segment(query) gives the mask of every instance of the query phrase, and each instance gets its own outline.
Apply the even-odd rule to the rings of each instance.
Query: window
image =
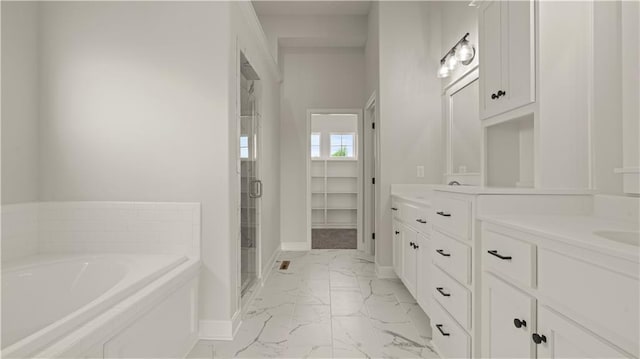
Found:
[[[248,159],[249,157],[249,149],[248,136],[244,135],[240,135],[240,158],[243,159]]]
[[[321,156],[321,144],[320,146],[321,140],[321,134],[319,133],[312,133],[311,136],[311,157],[314,158],[320,158]]]
[[[330,156],[332,157],[355,158],[354,151],[355,134],[330,134]]]

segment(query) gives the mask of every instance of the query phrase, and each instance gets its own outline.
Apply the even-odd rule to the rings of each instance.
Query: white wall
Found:
[[[379,2],[379,42],[380,56],[379,60],[380,74],[379,82],[380,140],[381,173],[380,178],[380,217],[377,240],[376,261],[380,266],[390,266],[392,261],[391,236],[390,185],[394,183],[412,184],[425,183],[441,183],[443,171],[442,157],[441,98],[441,84],[435,75],[439,66],[440,36],[437,26],[430,28],[429,24],[437,24],[437,14],[427,3],[413,2]],[[418,179],[416,168],[419,165],[425,166],[425,176]]]
[[[307,126],[306,109],[317,109],[362,108],[365,98],[364,88],[365,83],[364,53],[363,48],[285,48],[281,50],[279,63],[282,69],[283,81],[281,88],[281,144],[280,148],[281,158],[281,242],[305,242],[307,238],[306,217],[306,184]]]
[[[201,317],[229,319],[233,305],[230,301],[230,280],[232,263],[230,259],[231,212],[229,164],[229,59],[230,19],[228,3],[72,2],[50,2],[42,4],[41,45],[41,199],[46,201],[65,200],[100,200],[202,202],[202,257],[204,264],[201,280]]]
[[[334,15],[320,15],[316,16],[306,15],[261,15],[260,21],[267,36],[270,50],[275,59],[279,59],[279,47],[363,47],[367,40],[367,16],[349,15],[342,16]]]
[[[439,11],[440,15],[437,18],[440,28],[441,38],[441,48],[439,52],[439,58],[442,58],[451,48],[465,33],[469,33],[468,41],[473,45],[476,50],[476,54],[474,60],[467,66],[458,65],[448,78],[442,79],[442,86],[445,87],[458,79],[467,71],[475,66],[479,64],[478,28],[477,7],[469,7],[467,1],[440,1],[432,3],[430,8],[434,11]]]
[[[1,115],[2,119],[2,204],[38,201],[38,81],[38,5],[34,2],[2,2],[2,111]]]

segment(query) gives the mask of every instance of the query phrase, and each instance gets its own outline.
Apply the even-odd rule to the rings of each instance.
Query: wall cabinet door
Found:
[[[402,238],[403,226],[394,219],[392,228],[393,252],[393,267],[396,274],[399,278],[403,278],[403,247]]]
[[[523,293],[491,275],[484,275],[487,280],[485,289],[486,299],[484,331],[488,337],[485,342],[486,346],[483,356],[494,358],[535,358],[535,345],[531,338],[535,325],[535,299]]]
[[[432,269],[430,239],[427,237],[422,235],[418,235],[419,248],[417,252],[417,301],[425,313],[429,314],[430,312],[432,293],[431,275]]]
[[[479,40],[481,96],[480,105],[480,118],[484,119],[508,111],[535,101],[535,21],[534,0],[528,1],[489,1],[481,6],[479,13]]]
[[[538,328],[536,333],[539,343],[537,345],[538,358],[614,358],[631,357],[631,355],[623,352],[605,342],[584,329],[553,311],[541,305],[538,309]]]
[[[417,285],[417,247],[419,248],[417,232],[405,226],[402,232],[403,258],[403,273],[402,280],[409,291],[414,297],[417,297],[416,293]]]

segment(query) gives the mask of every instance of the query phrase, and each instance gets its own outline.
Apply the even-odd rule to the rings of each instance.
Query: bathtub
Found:
[[[20,357],[29,356],[40,351],[138,291],[187,260],[184,256],[168,255],[114,254],[86,255],[37,255],[3,265],[2,274],[2,357]]]

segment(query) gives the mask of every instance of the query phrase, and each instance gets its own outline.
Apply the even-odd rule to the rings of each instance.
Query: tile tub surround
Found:
[[[278,262],[271,275],[257,294],[242,320],[242,324],[233,341],[200,341],[193,349],[187,358],[294,357],[344,358],[377,357],[400,358],[435,358],[439,357],[430,349],[431,334],[429,320],[400,281],[396,279],[379,279],[375,276],[373,258],[355,250],[313,250],[305,252],[282,252],[278,260],[291,260],[289,270],[278,270]]]
[[[39,202],[41,203],[18,204],[2,206],[2,216],[3,232],[2,238],[3,260],[9,260],[36,253],[115,253],[184,254],[198,259],[200,255],[200,203],[142,202]]]

